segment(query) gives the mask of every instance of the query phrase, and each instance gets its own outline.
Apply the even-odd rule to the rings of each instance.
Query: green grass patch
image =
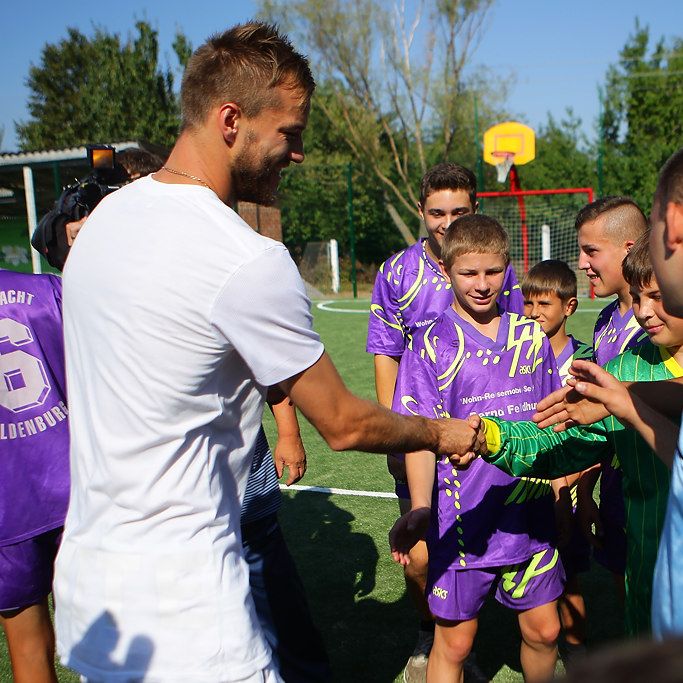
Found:
[[[337,681],[387,683],[398,680],[416,639],[416,617],[406,596],[401,568],[392,562],[388,552],[387,533],[399,513],[396,500],[290,491],[284,494],[280,519],[307,591],[314,617],[326,642]],[[374,399],[373,357],[365,353],[368,299],[354,300],[334,300],[322,310],[313,304],[314,324],[349,388],[362,397]],[[301,484],[368,491],[393,491],[393,482],[386,469],[385,456],[354,452],[340,454],[332,452],[304,418],[300,419],[310,467]],[[515,615],[490,599],[482,613],[475,649],[479,666],[493,681],[507,683],[522,681],[519,653],[520,639]],[[623,617],[608,573],[595,565],[582,579],[589,615],[588,632],[591,647],[618,638],[623,631]],[[569,320],[569,330],[582,341],[590,340],[597,313],[606,302],[583,300],[577,313]],[[12,680],[4,639],[0,638],[0,681]],[[74,683],[78,678],[61,668],[59,674],[60,683]],[[265,421],[269,440],[274,443],[275,433],[272,418],[267,414]]]

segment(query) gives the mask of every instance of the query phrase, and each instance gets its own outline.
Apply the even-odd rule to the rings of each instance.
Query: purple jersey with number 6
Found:
[[[0,546],[17,543],[63,525],[69,494],[69,436],[67,419],[61,305],[61,279],[52,275],[37,275],[0,271],[0,362],[4,381],[0,385]]]
[[[486,337],[449,307],[427,330],[413,340],[412,348],[406,351],[399,366],[393,409],[398,412],[423,416],[465,418],[471,413],[500,416],[508,420],[527,420],[533,415],[538,400],[560,387],[550,343],[538,323],[512,312],[501,315],[496,341]],[[430,567],[441,570],[493,567],[523,562],[539,551],[552,546],[554,539],[554,514],[549,480],[514,478],[478,458],[467,468],[456,470],[444,456],[437,461],[432,521],[428,537]]]
[[[430,258],[425,249],[426,240],[422,239],[406,249],[392,256],[380,266],[374,285],[368,325],[368,333],[366,349],[368,353],[400,357],[416,335],[434,321],[453,301],[453,293],[450,285],[440,271],[437,263]],[[513,269],[508,265],[498,304],[501,311],[523,313],[523,297]]]

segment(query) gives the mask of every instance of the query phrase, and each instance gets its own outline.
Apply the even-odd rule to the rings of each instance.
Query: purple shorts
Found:
[[[435,617],[450,621],[466,621],[477,617],[492,586],[496,585],[496,599],[505,606],[517,611],[525,611],[554,601],[563,593],[565,576],[557,549],[550,548],[537,553],[523,563],[491,568],[455,570],[436,570],[430,565],[428,570],[427,587],[427,596],[429,608]]]
[[[18,543],[0,547],[0,612],[24,608],[41,602],[51,593],[55,559],[62,535],[62,527]]]

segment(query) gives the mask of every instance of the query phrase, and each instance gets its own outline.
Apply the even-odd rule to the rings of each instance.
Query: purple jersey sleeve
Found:
[[[368,332],[366,350],[371,353],[400,357],[403,353],[405,346],[405,334],[399,302],[400,292],[398,288],[401,281],[393,274],[404,252],[400,252],[381,265],[377,274],[373,288],[368,326]]]
[[[68,433],[61,308],[61,280],[54,276],[39,276],[0,271],[0,361],[5,381],[0,386],[0,545],[16,543],[62,525],[65,517],[69,490]]]

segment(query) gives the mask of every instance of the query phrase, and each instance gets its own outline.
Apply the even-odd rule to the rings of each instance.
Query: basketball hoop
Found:
[[[493,156],[502,160],[496,164],[497,181],[500,183],[505,183],[510,170],[514,162],[515,154],[508,152],[493,152]]]

